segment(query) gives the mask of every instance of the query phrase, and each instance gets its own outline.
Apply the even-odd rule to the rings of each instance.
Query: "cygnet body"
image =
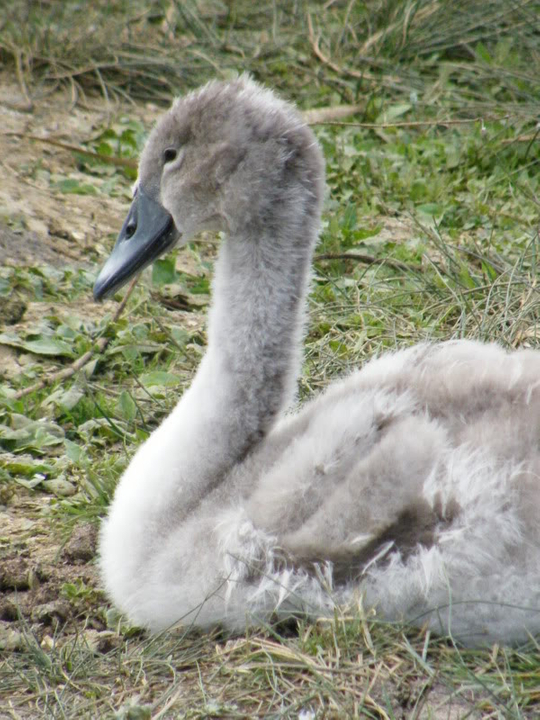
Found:
[[[169,416],[137,451],[118,486],[100,538],[100,565],[107,594],[133,622],[157,631],[180,621],[205,627],[218,623],[235,630],[269,618],[306,613],[314,617],[360,601],[386,619],[425,625],[472,645],[519,642],[540,630],[540,352],[507,352],[499,346],[469,341],[423,344],[371,360],[359,371],[334,384],[295,414],[289,414],[300,364],[305,304],[310,265],[318,234],[324,185],[324,162],[316,139],[294,108],[247,77],[227,83],[213,82],[177,101],[155,126],[142,153],[133,204],[113,252],[96,282],[95,297],[105,297],[160,254],[205,229],[219,229],[225,235],[215,267],[206,352],[192,383]]]

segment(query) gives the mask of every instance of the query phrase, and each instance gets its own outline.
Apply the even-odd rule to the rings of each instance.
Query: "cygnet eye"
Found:
[[[164,150],[163,155],[163,160],[164,164],[171,162],[175,160],[177,156],[177,151],[174,147],[169,147]]]

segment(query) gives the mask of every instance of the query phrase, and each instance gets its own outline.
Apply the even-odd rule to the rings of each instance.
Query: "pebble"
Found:
[[[62,554],[64,558],[71,562],[76,561],[87,562],[95,556],[97,545],[97,527],[91,523],[83,523],[75,527],[69,540],[64,547]]]
[[[0,621],[0,651],[19,651],[24,649],[25,645],[24,637],[22,633],[13,629],[9,622]]]
[[[43,481],[42,485],[45,490],[57,496],[66,497],[74,495],[76,491],[76,489],[74,485],[61,477]]]

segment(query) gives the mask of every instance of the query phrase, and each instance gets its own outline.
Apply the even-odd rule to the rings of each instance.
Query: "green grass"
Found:
[[[0,22],[0,63],[18,81],[27,111],[42,95],[67,87],[78,104],[108,108],[110,120],[89,137],[65,173],[47,175],[39,161],[23,170],[31,177],[45,179],[54,195],[128,198],[134,160],[149,128],[129,114],[129,102],[163,103],[214,76],[247,70],[305,108],[358,103],[364,109],[349,121],[314,126],[327,158],[328,195],[310,297],[309,322],[300,392],[302,400],[379,352],[425,340],[469,337],[498,341],[509,347],[538,347],[538,294],[536,286],[540,197],[540,135],[538,129],[540,26],[538,2],[414,2],[334,3],[160,2],[33,2],[13,1]],[[312,717],[435,718],[454,702],[458,717],[533,718],[540,709],[540,653],[533,639],[525,648],[467,651],[419,631],[388,625],[359,608],[331,621],[301,622],[297,630],[269,627],[236,639],[181,631],[150,639],[123,623],[92,581],[70,576],[59,582],[59,595],[71,608],[70,622],[42,627],[21,604],[19,619],[9,623],[14,651],[0,649],[0,717],[95,718]],[[14,348],[24,360],[18,375],[0,375],[0,504],[24,512],[45,534],[67,541],[74,528],[98,521],[133,450],[161,421],[190,380],[205,348],[204,312],[208,304],[215,243],[189,246],[181,255],[159,262],[135,289],[122,316],[113,322],[112,311],[83,312],[102,256],[95,249],[85,256],[86,268],[0,267],[1,344]],[[63,368],[94,348],[86,367],[66,380],[23,394],[49,373]],[[29,536],[0,531],[0,553],[26,548]],[[17,316],[17,302],[43,308],[33,322],[6,320]],[[104,352],[95,350],[99,337],[109,339]]]

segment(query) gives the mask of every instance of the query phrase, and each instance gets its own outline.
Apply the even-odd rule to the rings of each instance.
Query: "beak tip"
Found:
[[[134,199],[127,218],[121,230],[111,254],[96,279],[93,290],[94,301],[98,302],[110,297],[132,277],[174,246],[178,237],[172,216],[156,201],[146,195],[142,187],[138,192]]]
[[[93,297],[95,302],[100,302],[104,300],[112,294],[116,288],[117,283],[112,282],[113,278],[108,271],[105,275],[104,270],[107,266],[105,266],[99,274],[93,286]]]

